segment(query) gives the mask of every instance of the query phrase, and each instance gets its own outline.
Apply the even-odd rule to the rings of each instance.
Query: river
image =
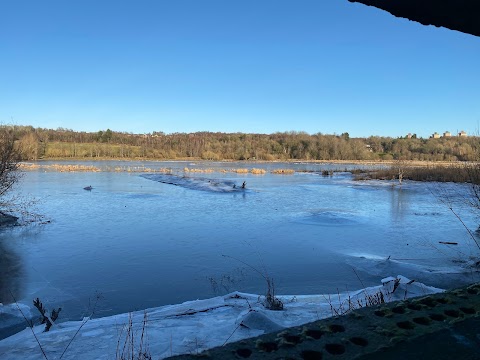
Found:
[[[461,223],[433,194],[439,187],[454,186],[457,201],[468,191],[468,186],[406,182],[400,187],[393,182],[369,181],[356,182],[349,172],[337,172],[332,176],[321,176],[321,170],[352,168],[356,165],[299,163],[141,162],[114,162],[74,163],[96,166],[102,170],[118,168],[124,171],[76,172],[59,172],[40,167],[26,172],[17,189],[23,194],[38,200],[37,211],[51,222],[1,230],[0,235],[1,276],[0,285],[0,302],[6,305],[13,302],[12,294],[20,304],[30,305],[37,296],[48,309],[62,307],[60,319],[80,319],[91,314],[95,304],[95,316],[103,316],[213,296],[235,290],[260,294],[266,291],[265,277],[273,278],[278,294],[322,294],[375,285],[384,277],[401,274],[433,286],[449,288],[478,279],[478,274],[465,269],[464,263],[476,250]],[[460,212],[467,226],[475,228],[476,218],[462,206]],[[265,169],[265,174],[238,173],[229,169]],[[274,169],[295,169],[296,173],[287,175],[271,174]],[[172,175],[149,171],[170,167]],[[184,167],[204,172],[183,172]],[[446,245],[439,242],[455,242],[459,245]],[[91,184],[92,191],[83,190]],[[246,188],[240,189],[245,180]]]

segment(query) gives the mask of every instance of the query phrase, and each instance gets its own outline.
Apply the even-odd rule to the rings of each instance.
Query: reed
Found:
[[[444,182],[467,183],[472,181],[471,175],[469,174],[467,166],[455,166],[443,166],[417,167],[407,166],[402,168],[402,176],[403,180],[407,180],[427,182]],[[355,180],[395,180],[399,179],[399,168],[394,166],[389,168],[354,174]],[[476,179],[477,182],[480,179]]]
[[[289,175],[293,175],[295,172],[295,170],[291,169],[275,169],[271,171],[272,174]]]
[[[212,169],[207,169],[191,168],[185,167],[184,170],[184,172],[189,173],[212,173],[216,170]]]

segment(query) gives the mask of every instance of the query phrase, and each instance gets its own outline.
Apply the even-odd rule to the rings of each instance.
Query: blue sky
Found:
[[[114,130],[137,133],[163,131],[167,133],[205,131],[269,133],[291,130],[330,134],[348,132],[355,137],[377,135],[398,137],[410,132],[426,138],[435,131],[457,131],[478,132],[480,115],[480,38],[458,32],[398,19],[383,11],[342,0],[227,0],[48,1],[2,0],[0,6],[0,123],[52,128],[62,127],[82,131]]]

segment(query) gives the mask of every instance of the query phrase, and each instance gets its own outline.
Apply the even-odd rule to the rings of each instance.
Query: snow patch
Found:
[[[128,329],[133,335],[133,340],[136,346],[140,343],[143,330],[145,331],[145,341],[152,356],[157,359],[185,353],[196,354],[206,349],[285,328],[300,325],[332,316],[333,308],[339,308],[349,301],[356,304],[368,295],[382,293],[385,301],[402,300],[406,298],[442,292],[443,290],[418,283],[400,275],[383,279],[382,285],[358,290],[353,292],[327,295],[284,295],[279,297],[284,304],[284,311],[274,311],[265,309],[262,304],[262,296],[237,292],[209,299],[192,301],[134,312],[96,319],[91,319],[85,323],[81,321],[74,321],[59,323],[49,332],[43,332],[44,325],[36,326],[32,329],[28,328],[10,337],[0,341],[0,359],[5,360],[16,359],[35,360],[44,358],[32,333],[34,331],[46,354],[49,359],[58,359],[73,338],[75,337],[65,353],[62,359],[115,359],[119,344],[123,347]],[[142,324],[146,315],[145,329]],[[8,311],[13,311],[11,306]]]

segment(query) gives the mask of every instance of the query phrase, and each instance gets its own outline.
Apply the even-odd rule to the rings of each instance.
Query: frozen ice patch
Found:
[[[356,268],[376,276],[388,273],[402,273],[411,276],[417,276],[421,275],[427,277],[435,275],[440,276],[445,275],[458,274],[458,275],[471,273],[472,269],[462,263],[458,264],[446,258],[444,259],[413,258],[409,259],[405,258],[398,258],[394,256],[383,257],[375,254],[359,253],[347,254],[346,263]]]
[[[17,316],[18,317],[22,317],[23,319],[23,315],[28,318],[29,318],[33,317],[30,311],[30,307],[27,305],[19,303],[4,305],[0,302],[0,314]]]
[[[206,191],[208,192],[227,193],[245,191],[241,183],[239,184],[235,183],[234,181],[218,179],[213,179],[197,177],[193,177],[179,176],[171,174],[142,174],[141,177],[162,183],[181,187],[194,190]]]
[[[370,296],[379,296],[385,301],[402,300],[413,296],[426,295],[442,291],[441,289],[430,287],[399,275],[395,277],[384,278],[380,285],[354,291],[325,295],[286,295],[280,296],[286,307],[281,311],[266,310],[259,299],[260,295],[235,292],[222,297],[186,302],[182,304],[165,306],[132,313],[82,321],[72,321],[59,324],[54,331],[43,332],[43,326],[35,326],[33,329],[40,340],[46,355],[49,359],[57,358],[68,346],[64,359],[113,359],[118,352],[118,345],[122,346],[127,332],[127,340],[136,345],[142,342],[142,334],[146,334],[145,341],[152,358],[159,359],[179,354],[192,353],[280,329],[300,325],[331,316],[333,308],[341,310],[348,302],[356,304]],[[38,345],[29,328],[0,341],[0,358],[7,360],[23,359],[28,360],[37,360],[42,358]],[[74,338],[73,346],[68,347]]]
[[[4,305],[2,303],[0,306],[0,339],[4,337],[9,335],[13,329],[20,329],[26,327],[25,319],[32,319],[32,314],[29,306],[19,303],[14,304]]]
[[[354,213],[345,211],[335,210],[319,209],[321,210],[313,210],[306,213],[302,213],[297,217],[296,221],[305,224],[309,225],[330,226],[345,226],[356,225],[361,223],[359,216]]]

